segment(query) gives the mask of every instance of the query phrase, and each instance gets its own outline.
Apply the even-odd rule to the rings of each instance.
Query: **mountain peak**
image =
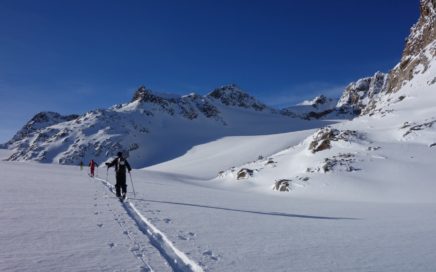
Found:
[[[254,98],[254,97],[245,92],[235,84],[230,84],[228,85],[224,85],[214,90],[206,96],[208,97],[217,100],[223,104],[229,106],[235,106],[245,108],[251,108],[257,111],[262,111],[267,108],[267,106]]]
[[[131,102],[138,100],[142,100],[141,101],[147,100],[151,95],[152,97],[152,93],[151,89],[146,88],[144,85],[141,85],[133,95]]]
[[[314,99],[310,100],[306,100],[296,105],[299,106],[311,106],[315,108],[317,108],[322,105],[324,105],[328,103],[331,104],[336,102],[334,99],[326,97],[325,95],[318,95],[320,96],[316,96]]]

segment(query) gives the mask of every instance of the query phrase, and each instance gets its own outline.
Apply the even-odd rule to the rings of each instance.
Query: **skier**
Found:
[[[80,167],[80,170],[83,170],[83,161],[80,161],[80,165],[79,163]]]
[[[89,164],[90,170],[90,176],[93,177],[94,177],[94,170],[97,165],[98,168],[98,165],[92,158]]]
[[[107,167],[109,168],[113,166],[115,167],[116,177],[116,182],[115,186],[116,192],[116,196],[120,198],[120,200],[124,200],[126,197],[127,190],[126,177],[126,168],[129,173],[133,169],[131,169],[130,165],[126,159],[123,156],[122,152],[118,152],[117,155],[118,157],[113,160],[112,162],[108,163],[106,163]]]

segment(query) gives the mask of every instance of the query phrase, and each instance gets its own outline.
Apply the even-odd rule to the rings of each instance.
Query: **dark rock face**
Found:
[[[266,105],[258,101],[253,97],[242,91],[235,85],[227,85],[216,89],[207,95],[205,96],[194,94],[178,97],[169,97],[153,93],[153,92],[142,85],[134,94],[131,102],[138,101],[141,103],[147,103],[159,106],[159,110],[166,112],[171,115],[181,114],[184,117],[191,120],[195,119],[202,115],[208,118],[220,119],[219,116],[220,112],[216,105],[217,102],[226,106],[238,107],[258,111],[263,111],[268,108]]]
[[[420,16],[417,23],[411,28],[411,33],[407,39],[400,63],[390,72],[389,81],[388,92],[397,92],[405,83],[413,78],[415,69],[419,65],[425,66],[423,72],[428,69],[428,65],[430,60],[424,51],[425,48],[436,40],[436,0],[421,0],[420,5]],[[429,51],[432,58],[436,57],[436,45],[433,44],[433,48],[429,48]]]
[[[217,118],[220,112],[212,103],[205,98],[196,94],[191,94],[186,96],[178,97],[165,97],[154,93],[149,89],[143,86],[141,86],[133,95],[132,101],[138,101],[141,103],[147,103],[157,105],[161,111],[167,112],[168,114],[173,115],[179,114],[184,117],[191,120],[198,118],[201,113],[207,118]]]
[[[175,99],[169,98],[165,98],[155,94],[149,89],[148,89],[143,86],[141,86],[134,94],[132,99],[132,103],[134,101],[138,101],[141,103],[149,103],[154,104],[160,106],[161,110],[165,111],[172,115],[174,115],[174,110],[171,106],[173,105],[171,104],[177,104],[177,100]]]
[[[244,92],[238,87],[233,84],[231,85],[227,85],[216,89],[207,95],[208,98],[211,98],[219,101],[223,104],[227,106],[233,106],[245,108],[249,108],[253,109],[257,111],[264,111],[267,107],[266,105],[258,101],[253,97]]]
[[[332,113],[337,109],[329,109],[324,111],[318,112],[316,112],[312,111],[308,113],[307,114],[304,119],[310,120],[315,119],[319,119],[330,114],[331,113]]]
[[[312,106],[315,108],[317,108],[321,105],[323,105],[330,101],[332,99],[328,99],[326,96],[322,95],[317,97],[316,97],[313,102]]]
[[[337,99],[329,98],[323,95],[315,97],[312,101],[305,101],[295,106],[293,106],[280,110],[279,113],[283,115],[295,118],[300,118],[308,120],[316,119],[320,119],[330,114],[334,115],[334,113],[339,113],[336,108]]]

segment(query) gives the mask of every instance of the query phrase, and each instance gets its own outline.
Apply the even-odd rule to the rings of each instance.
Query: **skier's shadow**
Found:
[[[212,209],[228,211],[235,212],[248,213],[261,215],[276,216],[292,218],[314,219],[323,220],[359,220],[359,218],[339,217],[316,216],[312,215],[292,214],[280,212],[270,212],[256,211],[237,209],[220,207],[205,205],[186,203],[166,201],[153,200],[145,199],[134,199],[137,201],[157,203],[186,206],[190,207],[194,207]]]

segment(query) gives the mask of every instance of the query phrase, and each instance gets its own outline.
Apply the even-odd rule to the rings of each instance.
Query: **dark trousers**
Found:
[[[123,174],[119,175],[117,173],[116,178],[116,182],[115,186],[116,192],[116,196],[121,196],[121,194],[126,194],[127,193],[126,174],[122,175]],[[121,193],[120,192],[121,190]]]

